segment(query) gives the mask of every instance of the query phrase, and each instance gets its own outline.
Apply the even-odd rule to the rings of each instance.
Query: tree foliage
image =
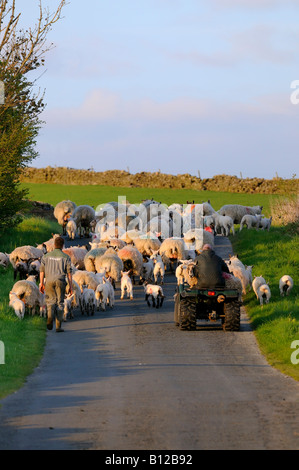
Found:
[[[34,91],[34,83],[28,79],[28,74],[44,65],[45,55],[54,45],[47,43],[47,36],[52,27],[61,17],[62,9],[66,4],[65,0],[60,1],[54,13],[50,12],[48,8],[44,8],[39,0],[39,13],[35,26],[25,29],[20,26],[21,13],[16,13],[16,0],[0,0],[0,80],[4,83],[5,91],[5,102],[0,107],[0,229],[10,226],[19,222],[20,218],[17,213],[24,208],[26,192],[20,188],[19,178],[22,171],[31,161],[37,157],[36,144],[36,139],[42,123],[40,116],[45,107],[44,96]]]

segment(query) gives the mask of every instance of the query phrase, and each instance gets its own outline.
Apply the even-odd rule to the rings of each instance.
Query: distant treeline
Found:
[[[207,178],[203,179],[189,174],[170,175],[157,172],[152,173],[148,172],[144,172],[133,174],[127,171],[121,170],[113,170],[102,172],[98,172],[91,170],[82,170],[65,167],[48,167],[40,169],[31,167],[25,169],[21,177],[21,182],[49,184],[82,185],[103,185],[123,187],[141,187],[162,188],[185,189],[231,192],[236,193],[253,193],[276,194],[299,194],[299,188],[298,178],[286,179],[278,177],[269,180],[262,178],[244,178],[235,176],[223,175],[217,175],[212,178]]]

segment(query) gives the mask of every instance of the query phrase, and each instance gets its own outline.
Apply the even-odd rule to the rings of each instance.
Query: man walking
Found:
[[[63,319],[65,291],[67,283],[66,278],[67,277],[70,289],[70,294],[72,291],[71,258],[62,251],[64,244],[64,239],[61,237],[56,237],[54,241],[54,250],[44,255],[41,260],[40,275],[40,284],[39,288],[40,292],[45,293],[45,299],[47,307],[47,329],[52,331],[54,318],[56,319],[56,332],[61,332],[65,331],[61,327],[61,323]]]

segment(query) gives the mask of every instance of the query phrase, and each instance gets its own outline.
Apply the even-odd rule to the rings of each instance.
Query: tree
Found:
[[[44,101],[44,95],[34,93],[34,83],[28,79],[28,74],[44,65],[46,53],[54,46],[47,43],[47,37],[52,27],[62,16],[62,9],[66,4],[66,0],[61,0],[53,14],[47,8],[43,8],[41,0],[39,2],[39,16],[33,28],[20,28],[19,24],[22,13],[16,13],[16,0],[0,0],[0,80],[4,83],[5,91],[5,99],[4,104],[0,104],[0,229],[17,223],[21,220],[17,213],[24,208],[26,191],[20,188],[20,175],[25,166],[38,156],[35,146],[38,133],[42,123],[40,116],[45,106]]]

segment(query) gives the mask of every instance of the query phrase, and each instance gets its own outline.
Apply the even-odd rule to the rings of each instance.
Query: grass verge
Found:
[[[4,358],[1,358],[0,369],[0,398],[4,397],[18,389],[22,386],[28,376],[40,362],[44,349],[46,338],[46,320],[37,316],[30,317],[26,316],[23,321],[20,321],[9,307],[9,292],[14,283],[12,266],[6,269],[0,267],[0,336],[1,346],[4,346]],[[60,231],[58,224],[37,218],[27,218],[20,225],[11,232],[8,231],[1,234],[0,251],[10,253],[16,246],[27,245],[34,245],[50,238],[52,232]]]
[[[235,237],[231,237],[234,253],[237,253],[244,264],[253,266],[253,275],[258,276],[262,275],[269,284],[271,292],[271,298],[269,303],[261,307],[253,291],[249,291],[244,298],[244,304],[249,317],[260,348],[270,364],[281,371],[299,381],[299,364],[293,364],[291,358],[294,351],[291,346],[294,341],[299,340],[299,316],[298,271],[299,236],[288,227],[273,227],[269,232],[252,230],[244,230],[236,233]],[[281,297],[279,290],[279,279],[283,274],[288,274],[294,279],[294,288],[289,297]],[[299,352],[296,357],[299,358]]]

